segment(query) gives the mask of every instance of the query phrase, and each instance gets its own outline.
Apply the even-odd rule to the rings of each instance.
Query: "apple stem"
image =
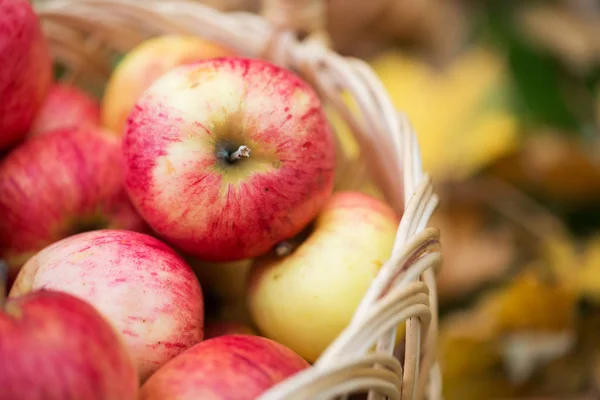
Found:
[[[244,145],[240,145],[238,149],[229,156],[229,161],[234,162],[242,158],[247,158],[250,156],[250,152],[251,152],[250,148]]]
[[[293,250],[295,246],[290,242],[288,241],[284,241],[277,244],[274,249],[275,254],[279,257],[283,257],[289,255]]]
[[[4,260],[0,260],[0,310],[4,309],[5,301],[6,303],[7,288],[8,268],[8,264]]]

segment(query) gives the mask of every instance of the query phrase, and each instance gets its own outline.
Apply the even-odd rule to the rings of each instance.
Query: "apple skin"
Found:
[[[211,322],[207,322],[204,333],[204,339],[208,339],[220,336],[235,334],[256,335],[258,334],[251,328],[241,323],[229,321],[215,321]]]
[[[226,335],[201,342],[170,361],[151,377],[141,388],[139,400],[194,400],[198,399],[209,400],[252,400],[272,386],[302,370],[309,367],[308,363],[292,351],[279,343],[262,337],[247,335]]]
[[[16,279],[8,296],[12,297],[41,288],[64,291],[79,297],[94,305],[123,336],[136,364],[142,381],[146,379],[163,364],[203,339],[203,301],[201,288],[192,270],[179,255],[166,245],[149,235],[123,230],[98,230],[72,236],[55,243],[40,251],[25,264]]]
[[[126,187],[134,205],[153,230],[170,243],[188,253],[206,261],[232,261],[255,257],[267,251],[278,242],[293,236],[312,220],[331,195],[335,165],[335,143],[319,99],[311,87],[292,72],[261,60],[231,57],[208,60],[175,68],[160,78],[140,97],[129,119],[124,140],[125,178]],[[242,145],[250,147],[251,156],[229,163],[226,159]]]
[[[97,100],[80,89],[72,85],[64,83],[53,83],[43,105],[37,115],[33,125],[28,135],[30,137],[35,136],[62,128],[72,128],[88,124],[96,125],[100,125],[100,106]]]
[[[29,2],[25,0],[0,0],[0,150],[6,149],[13,146],[24,138],[28,132],[48,92],[52,77],[52,63],[47,42],[42,32],[38,18]]]
[[[50,290],[39,290],[8,301],[3,312],[0,308],[0,359],[4,360],[0,365],[0,400],[131,400],[137,397],[139,383],[136,368],[120,336],[100,314],[91,305],[69,294]]]
[[[252,323],[249,313],[246,300],[247,286],[247,278],[253,260],[247,259],[229,262],[206,262],[202,261],[197,258],[184,255],[184,258],[188,263],[198,278],[203,289],[205,305],[205,316],[208,320],[229,321],[234,321],[248,325]]]
[[[124,188],[121,161],[121,144],[118,138],[105,132],[102,128],[89,126],[57,130],[28,140],[17,147],[0,162],[0,243],[0,258],[4,258],[10,265],[9,280],[13,278],[26,260],[43,247],[79,231],[100,228],[109,228],[139,230],[149,230],[130,202]]]
[[[229,262],[206,262],[193,257],[185,257],[187,261],[198,277],[202,286],[208,290],[221,301],[232,303],[239,301],[245,301],[247,288],[247,278],[253,260],[247,259]]]
[[[350,321],[357,306],[384,262],[390,258],[399,221],[392,208],[379,200],[358,192],[337,192],[331,198],[315,221],[313,231],[288,255],[281,258],[271,253],[256,259],[249,276],[248,298],[251,315],[260,333],[289,347],[310,362],[314,362],[325,348],[337,337]]]
[[[143,42],[127,53],[115,69],[107,83],[102,104],[102,124],[122,136],[127,119],[137,100],[144,91],[160,76],[177,66],[211,58],[233,55],[233,51],[211,41],[194,36],[180,35],[173,34],[154,37]]]

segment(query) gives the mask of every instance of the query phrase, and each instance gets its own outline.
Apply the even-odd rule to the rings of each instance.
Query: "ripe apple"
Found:
[[[52,76],[52,64],[47,43],[40,26],[39,21],[28,0],[0,0],[0,150],[11,147],[24,138],[29,130],[50,86]]]
[[[237,261],[220,263],[216,262],[205,262],[193,257],[186,256],[186,259],[198,278],[203,289],[205,305],[205,315],[208,320],[212,319],[220,321],[234,321],[238,323],[247,325],[252,323],[248,308],[246,299],[247,287],[247,278],[252,262],[249,258]]]
[[[131,400],[137,397],[139,383],[136,368],[120,336],[93,306],[69,294],[50,290],[39,290],[8,300],[4,308],[0,307],[0,360],[0,400],[32,399],[57,400],[79,399],[100,400]]]
[[[58,130],[26,141],[12,151],[0,164],[0,257],[7,260],[11,268],[10,279],[14,278],[21,265],[36,252],[45,246],[67,236],[84,231],[109,227],[122,229],[141,230],[148,229],[131,204],[124,189],[121,162],[121,140],[114,135],[106,134],[102,128],[89,126]]]
[[[208,339],[220,336],[236,334],[256,335],[256,332],[251,328],[241,323],[229,321],[215,321],[211,322],[207,322],[204,333],[204,338]]]
[[[390,257],[399,221],[392,208],[379,200],[358,192],[335,192],[314,223],[286,257],[270,253],[256,260],[250,273],[248,293],[250,312],[260,333],[289,347],[310,362],[314,362],[320,354],[339,334],[348,324],[358,304],[382,265]]]
[[[214,59],[178,67],[158,79],[140,98],[129,119],[124,140],[125,176],[126,186],[133,203],[144,218],[156,232],[175,246],[206,261],[231,261],[254,257],[267,251],[275,244],[296,234],[315,217],[331,194],[335,167],[335,147],[332,135],[318,97],[310,86],[290,71],[261,60],[231,57]]]
[[[100,125],[100,106],[96,99],[75,86],[63,83],[53,83],[43,105],[38,113],[28,136],[35,136],[62,128],[72,128],[88,124],[96,125]]]
[[[164,363],[203,339],[203,301],[201,288],[191,269],[179,255],[166,245],[154,238],[145,234],[123,230],[98,230],[72,236],[57,242],[40,251],[25,264],[17,277],[9,295],[13,296],[41,288],[46,288],[64,291],[80,297],[95,306],[124,337],[137,365],[142,381],[146,379]]]
[[[193,257],[186,257],[187,261],[198,277],[202,286],[208,290],[221,301],[228,302],[246,301],[247,277],[253,260],[245,259],[236,261],[219,263],[217,262],[206,262]]]
[[[126,54],[112,74],[106,87],[102,105],[102,123],[112,131],[123,134],[127,119],[137,100],[143,92],[160,76],[177,66],[210,58],[233,55],[233,51],[213,42],[195,36],[177,35],[165,35],[152,38],[143,42]]]
[[[198,399],[223,400],[253,400],[270,387],[308,367],[308,363],[288,348],[269,339],[248,335],[227,335],[203,341],[171,360],[151,377],[142,387],[139,400],[194,400]]]

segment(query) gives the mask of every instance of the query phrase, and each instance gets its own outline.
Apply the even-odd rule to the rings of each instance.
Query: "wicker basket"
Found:
[[[359,60],[341,57],[327,48],[327,36],[324,29],[324,0],[264,0],[263,17],[244,13],[223,14],[193,1],[123,0],[39,0],[34,3],[50,41],[56,62],[67,69],[66,77],[80,85],[102,88],[118,56],[149,37],[167,33],[194,34],[219,42],[245,56],[266,59],[295,71],[315,87],[321,97],[348,125],[360,146],[360,161],[339,160],[337,173],[351,175],[365,166],[388,201],[402,217],[391,258],[383,266],[356,311],[350,324],[310,368],[277,385],[261,396],[262,400],[326,399],[346,396],[353,393],[369,392],[369,399],[440,399],[441,379],[435,359],[437,332],[437,308],[435,270],[441,259],[438,229],[425,228],[438,202],[430,181],[423,172],[416,137],[406,117],[395,110],[383,87],[367,64]],[[406,320],[405,336],[394,353],[396,326]],[[342,98],[348,94],[357,105],[351,109]]]

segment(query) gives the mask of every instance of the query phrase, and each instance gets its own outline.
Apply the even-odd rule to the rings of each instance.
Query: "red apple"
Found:
[[[31,399],[58,400],[130,400],[136,398],[138,390],[138,375],[134,364],[121,338],[104,318],[89,304],[69,294],[48,290],[40,290],[15,298],[9,299],[4,308],[0,310],[0,400],[27,400]]]
[[[72,128],[88,124],[96,125],[100,125],[100,107],[98,101],[91,96],[75,86],[63,83],[56,83],[51,86],[49,93],[30,130],[29,136],[34,136],[61,128]]]
[[[33,290],[44,288],[64,291],[80,297],[95,306],[124,337],[136,363],[142,380],[146,379],[167,361],[203,339],[203,301],[201,288],[192,270],[177,253],[155,238],[144,234],[122,230],[97,230],[76,235],[52,244],[35,255],[23,266],[10,292],[11,297]]]
[[[28,0],[0,0],[0,150],[10,147],[24,138],[32,125],[35,117],[43,102],[49,88],[52,77],[52,64],[47,43],[41,29],[38,19]]]
[[[335,162],[334,140],[319,99],[310,86],[291,72],[264,61],[232,57],[212,59],[175,68],[158,79],[139,99],[128,121],[124,142],[125,175],[127,190],[135,206],[153,229],[172,244],[206,261],[230,261],[254,257],[267,251],[276,243],[296,234],[315,217],[332,192]]]
[[[122,229],[143,230],[145,225],[132,206],[124,189],[121,165],[121,145],[118,137],[106,133],[98,127],[87,126],[79,128],[58,130],[26,141],[10,153],[0,164],[0,257],[7,260],[11,268],[10,276],[14,277],[23,263],[36,252],[45,246],[67,236],[83,231],[108,227]]]
[[[237,334],[256,335],[256,332],[251,328],[241,323],[237,322],[229,321],[214,321],[206,324],[204,334],[204,338],[207,339],[226,335]]]
[[[141,387],[139,400],[194,400],[198,399],[215,400],[252,400],[272,386],[302,370],[309,367],[308,363],[288,348],[276,342],[261,337],[248,335],[228,335],[203,341],[170,361],[157,372]]]

